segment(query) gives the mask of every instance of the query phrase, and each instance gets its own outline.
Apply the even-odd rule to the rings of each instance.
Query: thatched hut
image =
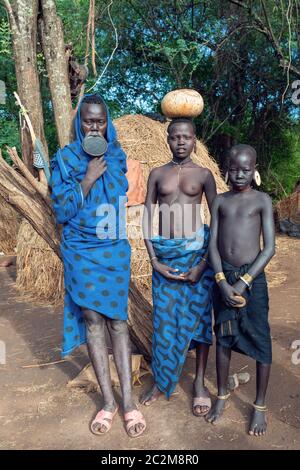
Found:
[[[63,274],[63,269],[62,262],[46,242],[25,219],[21,223],[17,238],[17,272],[16,285],[19,290],[25,293],[34,301],[45,301],[51,304],[57,304],[62,302],[64,289]]]

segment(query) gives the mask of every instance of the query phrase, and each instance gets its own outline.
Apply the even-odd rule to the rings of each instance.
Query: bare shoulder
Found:
[[[227,200],[230,193],[229,190],[228,192],[222,193],[217,194],[214,199],[213,204],[215,207],[219,207],[223,204],[226,204],[226,200]]]
[[[149,179],[156,179],[159,175],[161,172],[161,168],[163,167],[156,167],[152,169],[149,174]]]
[[[162,165],[158,167],[154,167],[150,172],[149,176],[152,175],[158,175],[165,171],[169,169],[170,167],[169,163]]]
[[[264,207],[272,206],[272,200],[268,194],[267,193],[255,190],[253,190],[254,196],[257,201]]]
[[[214,177],[210,169],[201,166],[196,163],[193,162],[193,169],[197,170],[199,176],[203,182],[208,182],[214,180]]]
[[[221,202],[227,202],[225,201],[232,197],[232,192],[230,191],[225,191],[227,192],[220,193],[216,195],[215,199],[217,199]]]
[[[208,168],[200,166],[200,165],[194,162],[193,163],[193,168],[197,169],[198,171],[199,169],[199,173],[200,171],[202,175],[206,176],[211,175],[212,177],[212,173]]]

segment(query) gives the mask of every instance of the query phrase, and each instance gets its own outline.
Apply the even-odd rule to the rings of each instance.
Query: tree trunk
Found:
[[[41,141],[45,149],[46,155],[48,157],[48,151],[44,131],[44,123],[42,106],[39,80],[37,68],[36,49],[38,0],[32,0],[29,2],[22,0],[14,0],[11,5],[9,0],[4,0],[4,5],[9,15],[12,38],[18,91],[21,100],[29,115],[36,135]],[[32,161],[32,144],[30,136],[27,131],[21,133],[22,151],[23,160],[31,171],[33,170]]]
[[[51,94],[58,139],[60,147],[63,147],[70,142],[70,134],[73,115],[71,101],[71,97],[67,62],[65,52],[65,48],[63,30],[61,19],[58,17],[54,0],[40,0],[41,10],[42,15],[39,20],[39,28],[40,38],[46,62],[50,90]]]

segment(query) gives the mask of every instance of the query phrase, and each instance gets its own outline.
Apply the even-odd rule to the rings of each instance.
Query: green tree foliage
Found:
[[[16,81],[12,50],[9,23],[4,10],[3,6],[0,5],[0,79],[5,85],[6,95],[1,99],[0,110],[0,147],[3,151],[3,155],[9,162],[10,160],[7,153],[4,148],[8,145],[11,146],[16,146],[19,150],[20,146],[18,127],[18,116],[15,111],[14,100],[11,91],[16,89]]]
[[[90,72],[85,89],[101,92],[107,101],[114,117],[128,113],[145,113],[160,110],[160,102],[165,93],[175,88],[190,87],[197,89],[204,97],[205,104],[204,113],[196,120],[198,134],[206,143],[224,169],[226,150],[231,144],[239,142],[248,143],[256,147],[259,157],[259,166],[263,179],[263,186],[276,200],[291,191],[300,176],[299,109],[291,100],[293,80],[300,78],[299,48],[299,18],[300,0],[213,0],[170,0],[114,0],[109,11],[107,0],[97,0],[95,15],[96,31],[95,35],[97,76],[93,76],[91,65],[91,51],[86,59],[86,29],[88,18],[89,0],[57,0],[57,6],[64,25],[66,44],[72,45],[74,55],[80,63],[88,62]],[[0,78],[8,83],[8,97],[16,86],[7,18],[3,14],[0,23]],[[46,121],[46,132],[51,152],[57,147],[46,74],[41,53],[39,64]],[[5,115],[14,121],[16,130],[17,116],[12,100],[8,98]],[[116,45],[115,27],[118,35],[118,46],[101,81],[97,79],[103,71]]]

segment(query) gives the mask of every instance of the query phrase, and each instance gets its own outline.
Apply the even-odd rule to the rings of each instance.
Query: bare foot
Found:
[[[198,417],[205,416],[209,411],[211,407],[210,396],[208,389],[201,383],[194,381],[193,388],[193,393],[194,399],[200,397],[204,399],[204,401],[203,405],[193,405],[193,414]],[[208,404],[204,404],[206,400]],[[209,401],[210,403],[209,405],[208,403]]]
[[[149,406],[157,400],[162,394],[162,393],[157,387],[155,383],[151,388],[151,389],[144,393],[140,399],[140,403],[146,406]]]
[[[252,418],[249,430],[249,434],[253,436],[262,436],[266,434],[267,424],[265,416],[266,413],[264,411],[260,411],[255,409],[254,408]]]
[[[228,400],[221,399],[217,399],[216,401],[209,412],[205,417],[206,421],[212,424],[216,424],[222,415],[225,409],[226,401]]]

